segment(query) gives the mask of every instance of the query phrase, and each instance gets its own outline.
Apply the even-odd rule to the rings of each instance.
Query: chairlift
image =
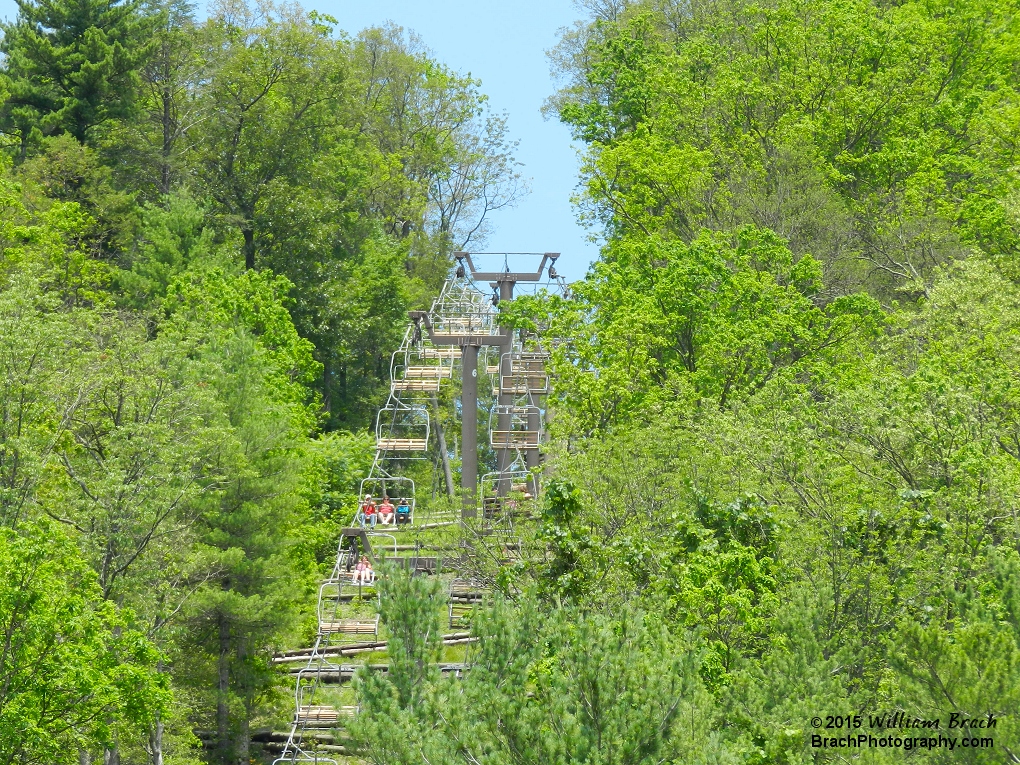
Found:
[[[378,412],[376,423],[376,449],[381,452],[418,452],[427,450],[430,431],[430,422],[427,409],[424,405],[410,404],[391,398],[390,402]]]
[[[527,502],[538,498],[538,485],[536,476],[517,461],[506,470],[487,473],[481,477],[478,495],[480,499],[482,518],[491,519],[519,509],[521,502]]]
[[[397,396],[401,392],[420,392],[433,393],[438,392],[442,379],[452,379],[454,366],[461,353],[460,348],[436,348],[415,334],[416,327],[412,324],[406,331],[401,345],[391,356],[390,371],[391,393]]]
[[[401,528],[405,525],[413,525],[416,505],[416,492],[415,483],[412,479],[404,477],[382,476],[376,476],[363,479],[360,484],[359,493],[359,506],[366,501],[366,496],[378,506],[387,496],[396,508],[401,499],[407,500],[410,509],[407,519],[402,521],[396,513],[393,522],[393,528]]]
[[[497,405],[491,409],[489,422],[490,446],[494,449],[504,449],[525,450],[538,448],[542,438],[541,419],[541,411],[537,406]]]
[[[498,389],[494,386],[493,395],[512,395],[516,396],[533,395],[545,395],[549,393],[550,387],[550,382],[545,370],[545,360],[531,353],[526,353],[519,351],[502,354],[499,368]],[[510,374],[503,374],[504,370],[509,370]]]
[[[321,676],[325,672],[336,671],[340,665],[321,665],[302,669],[298,672],[295,689],[295,706],[294,725],[304,729],[329,729],[338,727],[343,720],[353,718],[358,712],[357,706],[338,706],[322,703],[320,691],[324,682]]]

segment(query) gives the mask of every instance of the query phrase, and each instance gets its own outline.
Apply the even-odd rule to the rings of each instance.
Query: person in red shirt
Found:
[[[357,519],[363,529],[368,524],[374,529],[377,521],[377,509],[375,504],[370,495],[366,493],[364,502],[362,502]]]
[[[378,507],[379,519],[382,525],[389,525],[393,523],[394,515],[394,508],[388,496],[384,496],[383,503]]]

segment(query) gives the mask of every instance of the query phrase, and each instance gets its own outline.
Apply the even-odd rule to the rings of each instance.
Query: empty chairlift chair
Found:
[[[440,348],[432,346],[424,346],[420,351],[422,359],[429,360],[438,360],[448,365],[452,368],[453,363],[461,358],[462,352],[460,348]]]
[[[353,705],[338,705],[326,703],[319,698],[325,695],[325,687],[318,670],[302,670],[298,675],[296,686],[296,706],[294,720],[296,726],[306,729],[312,728],[325,729],[340,727],[344,721],[354,717],[359,710]]]
[[[453,629],[463,629],[470,626],[470,615],[476,604],[480,603],[485,598],[485,592],[477,583],[466,579],[454,579],[450,585],[448,605],[449,627]]]
[[[452,377],[453,367],[453,357],[434,356],[431,354],[425,355],[422,348],[410,347],[394,353],[391,359],[391,391],[396,392],[422,392],[435,393],[440,389],[441,381]],[[432,351],[440,350],[432,347]]]
[[[409,404],[393,399],[378,412],[376,424],[376,449],[381,452],[423,452],[427,450],[430,431],[430,422],[427,408],[422,405]]]
[[[494,385],[494,394],[503,395],[524,396],[547,395],[551,387],[545,367],[545,354],[531,352],[515,351],[509,354],[503,354],[500,364],[500,373],[497,390]]]
[[[499,346],[489,346],[482,349],[482,354],[479,361],[481,367],[482,361],[484,357],[484,365],[485,373],[490,376],[496,378],[494,386],[494,393],[496,385],[498,387],[498,378],[501,370],[499,350]]]
[[[541,410],[534,406],[511,406],[497,405],[491,410],[489,423],[490,445],[493,449],[527,450],[538,449],[542,437],[541,418]]]
[[[370,636],[378,639],[379,625],[379,614],[372,618],[363,620],[348,619],[333,621],[321,621],[319,625],[320,634],[327,635],[337,635]],[[361,642],[360,639],[354,642]]]
[[[429,313],[433,327],[433,332],[436,336],[479,335],[491,334],[497,330],[494,319],[496,312],[488,297],[468,283],[456,282],[447,284],[439,297],[434,303]]]

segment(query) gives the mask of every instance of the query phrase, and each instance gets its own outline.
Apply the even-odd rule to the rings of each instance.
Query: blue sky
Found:
[[[523,175],[530,179],[531,193],[513,209],[493,213],[492,232],[484,249],[494,251],[559,251],[563,254],[556,268],[571,280],[581,277],[597,254],[597,247],[587,241],[587,231],[577,223],[569,198],[576,185],[577,157],[567,129],[554,120],[546,121],[538,111],[554,87],[545,52],[557,42],[557,29],[570,25],[583,14],[570,0],[518,0],[514,3],[485,0],[446,0],[430,2],[407,0],[371,0],[360,2],[345,0],[302,0],[303,6],[337,17],[341,27],[353,35],[364,27],[392,21],[419,34],[438,59],[450,67],[480,79],[493,111],[508,112],[510,136],[520,141],[518,153]],[[15,0],[0,0],[0,17],[13,18],[16,14]]]

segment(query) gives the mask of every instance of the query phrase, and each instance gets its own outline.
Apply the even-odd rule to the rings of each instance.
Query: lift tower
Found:
[[[478,407],[478,355],[483,346],[499,347],[500,378],[512,376],[512,354],[513,340],[511,331],[504,327],[496,334],[472,333],[470,324],[458,333],[437,331],[427,311],[412,311],[410,317],[420,329],[423,325],[433,345],[459,347],[462,352],[462,454],[461,485],[463,492],[462,518],[475,518],[477,508],[475,495],[478,477],[477,415]],[[499,302],[512,300],[517,283],[536,283],[540,281],[547,265],[553,266],[560,253],[498,253],[507,256],[541,256],[541,261],[536,272],[511,271],[508,266],[502,271],[478,271],[469,252],[455,252],[459,274],[463,274],[466,265],[474,281],[488,282],[495,291]],[[510,413],[513,407],[513,395],[500,391],[498,403],[501,411],[497,432],[510,432]],[[503,471],[510,465],[512,451],[516,446],[509,437],[497,449],[499,471]],[[533,448],[526,451],[529,468],[538,465],[537,442]],[[529,414],[529,429],[539,430],[538,411],[536,407],[533,414]],[[476,255],[488,255],[497,253],[472,253]]]

